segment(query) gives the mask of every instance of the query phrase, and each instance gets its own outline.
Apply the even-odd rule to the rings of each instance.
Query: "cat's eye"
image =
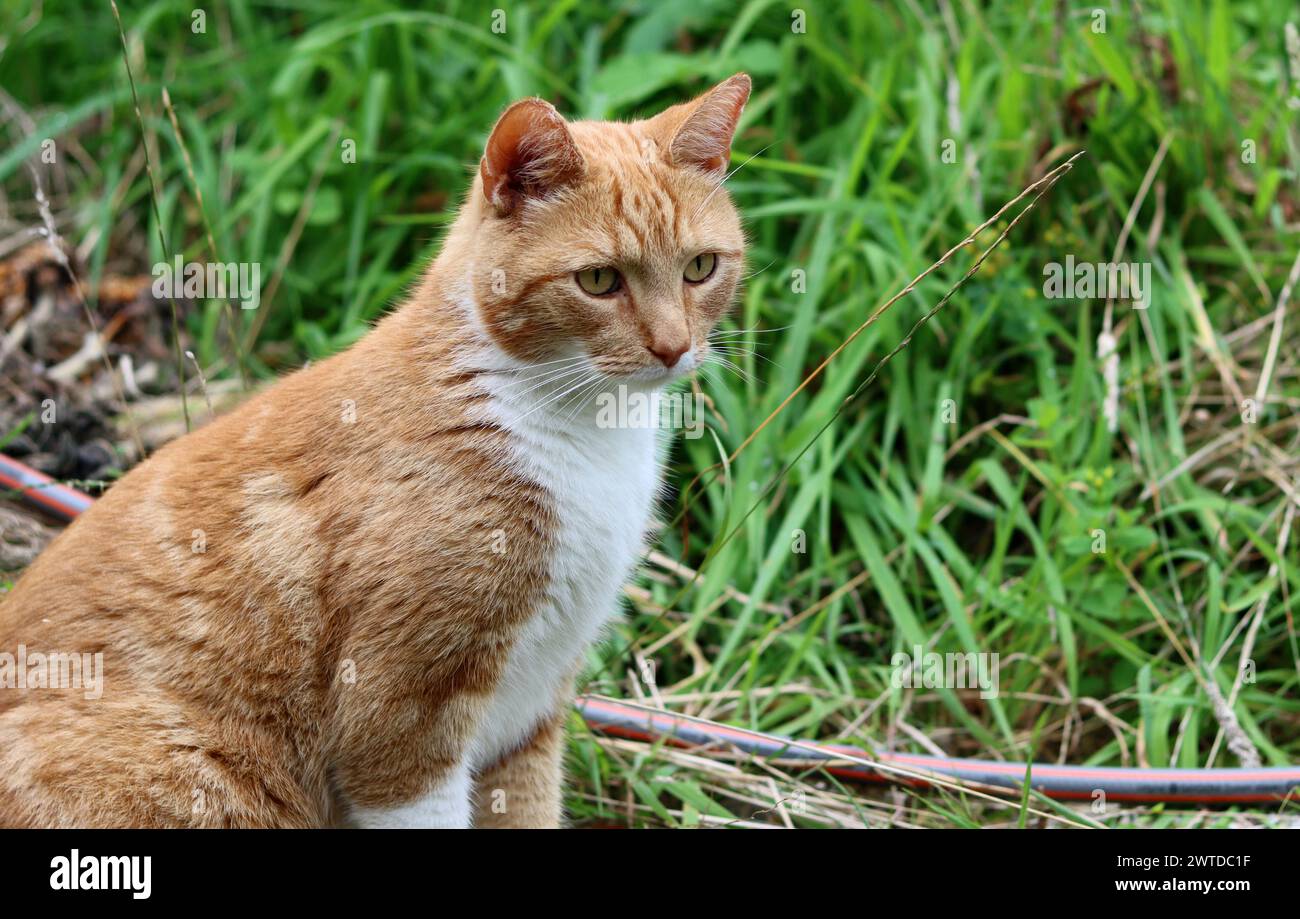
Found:
[[[695,257],[688,263],[684,272],[684,279],[691,283],[699,283],[709,278],[714,273],[717,261],[715,253],[701,253]]]
[[[606,296],[614,293],[621,288],[621,279],[619,273],[614,269],[609,267],[590,268],[575,273],[575,278],[580,288],[585,292],[593,296]]]

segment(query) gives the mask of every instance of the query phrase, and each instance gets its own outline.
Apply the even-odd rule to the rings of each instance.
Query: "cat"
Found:
[[[439,254],[403,302],[352,348],[281,380],[234,411],[168,445],[125,476],[47,548],[0,603],[0,652],[103,654],[99,697],[67,688],[0,688],[0,826],[265,827],[553,827],[561,825],[564,731],[580,661],[618,613],[622,586],[635,568],[662,484],[660,440],[652,428],[596,425],[589,392],[616,384],[647,395],[698,367],[709,352],[708,335],[734,299],[744,259],[744,230],[722,181],[751,80],[739,73],[693,100],[634,123],[569,121],[536,97],[511,104],[492,129],[471,188]]]

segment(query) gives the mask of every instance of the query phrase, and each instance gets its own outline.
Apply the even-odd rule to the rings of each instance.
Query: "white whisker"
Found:
[[[522,396],[552,382],[564,379],[585,369],[585,365],[577,365],[558,368],[528,377],[517,379],[505,384],[500,388],[502,392],[508,390],[512,387],[535,381],[539,381],[534,385],[514,395]]]
[[[604,379],[603,375],[596,373],[590,381],[574,400],[574,408],[566,417],[566,422],[573,422],[592,396],[599,394],[599,389]]]
[[[716,328],[710,334],[710,339],[714,336],[723,337],[733,337],[748,334],[769,334],[784,331],[793,327],[787,324],[787,326],[770,329],[755,328],[727,330]]]
[[[706,359],[706,363],[713,363],[730,370],[747,383],[753,384],[757,382],[752,376],[748,374],[733,362],[725,357],[711,353]]]
[[[725,345],[712,344],[710,347],[711,352],[734,356],[749,356],[765,362],[774,367],[780,367],[780,365],[766,356],[750,349],[741,348]]]
[[[557,394],[552,395],[544,401],[535,406],[523,415],[519,420],[523,420],[539,410],[546,407],[570,394],[580,387],[587,384],[588,378],[584,376],[575,384]]]
[[[709,193],[696,209],[692,215],[692,220],[696,219],[703,208],[717,191],[722,188],[725,183],[741,169],[750,162],[768,149],[775,145],[776,141],[773,141],[752,155],[734,169],[727,173]]]

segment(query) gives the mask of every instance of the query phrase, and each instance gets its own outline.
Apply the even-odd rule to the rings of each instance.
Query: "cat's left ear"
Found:
[[[565,121],[552,105],[537,97],[515,102],[503,113],[490,135],[480,167],[484,195],[500,217],[513,212],[525,198],[543,196],[562,187],[575,183],[581,178],[585,164]]]
[[[751,93],[752,81],[744,72],[732,76],[693,101],[670,108],[652,120],[666,137],[669,161],[675,166],[697,169],[721,178],[725,174],[730,158],[730,148],[739,119]]]

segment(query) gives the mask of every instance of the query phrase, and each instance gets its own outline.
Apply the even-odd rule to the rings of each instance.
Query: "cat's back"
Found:
[[[451,570],[454,560],[430,566],[416,558],[455,532],[454,514],[435,510],[448,498],[429,484],[465,488],[469,430],[439,438],[430,432],[458,429],[464,419],[455,393],[412,383],[406,367],[385,355],[400,353],[402,330],[389,322],[349,352],[293,374],[221,418],[166,446],[126,475],[48,547],[0,603],[0,653],[69,655],[103,662],[96,690],[17,686],[0,691],[0,825],[306,825],[327,821],[331,804],[324,764],[337,657],[344,655],[350,627],[335,614],[344,607],[381,629],[376,608],[403,582],[412,598],[411,567]]]
[[[23,676],[0,693],[0,825],[79,826],[308,825],[319,821],[329,802],[301,780],[311,765],[295,758],[275,712],[313,704],[299,673],[309,669],[304,644],[283,641],[285,615],[310,618],[289,554],[313,538],[307,521],[275,510],[327,458],[321,420],[326,413],[308,393],[328,393],[347,373],[346,367],[324,364],[285,379],[230,413],[161,449],[121,479],[51,543],[0,602],[0,651]],[[40,682],[34,674],[55,657],[85,664],[74,686],[52,666]],[[291,595],[299,588],[296,611],[288,613],[271,599]]]

